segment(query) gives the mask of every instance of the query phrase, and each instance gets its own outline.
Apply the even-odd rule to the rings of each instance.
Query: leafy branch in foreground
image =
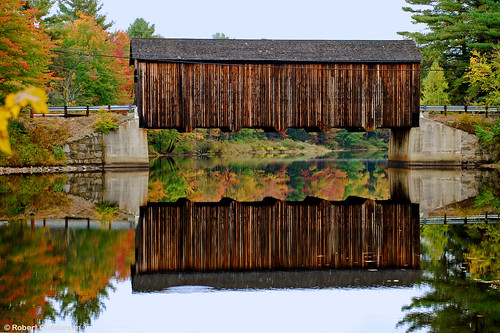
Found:
[[[0,151],[10,154],[12,153],[9,139],[8,126],[9,119],[17,117],[22,107],[30,105],[36,113],[48,113],[47,103],[47,97],[45,93],[42,89],[32,87],[15,94],[9,94],[5,100],[5,106],[0,106]]]

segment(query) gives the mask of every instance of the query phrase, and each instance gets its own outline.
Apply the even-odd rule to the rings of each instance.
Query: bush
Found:
[[[94,123],[94,127],[95,131],[103,133],[108,133],[111,131],[117,130],[119,128],[118,123],[119,125],[119,119],[120,119],[118,115],[113,113],[110,113],[103,109],[102,109],[100,110],[99,111],[99,116]]]
[[[117,206],[109,204],[110,203],[103,203],[95,206],[95,212],[98,218],[101,222],[111,222],[116,219],[120,217],[121,213],[120,215],[119,209]]]
[[[171,129],[165,130],[148,130],[148,140],[150,149],[153,153],[160,154],[169,154],[173,152],[178,141],[178,133],[176,129]]]
[[[496,119],[493,123],[477,122],[473,125],[477,136],[479,137],[480,141],[483,146],[488,146],[498,144],[500,143],[500,119]]]
[[[198,144],[197,149],[197,154],[220,154],[222,151],[222,145],[220,142],[213,140],[208,139],[203,141],[202,141]]]
[[[192,141],[185,141],[175,147],[173,152],[175,153],[186,154],[196,154],[197,150],[197,148],[196,144]]]
[[[54,156],[56,160],[60,160],[60,161],[65,159],[65,154],[62,147],[60,146],[54,146],[52,149],[52,153]]]

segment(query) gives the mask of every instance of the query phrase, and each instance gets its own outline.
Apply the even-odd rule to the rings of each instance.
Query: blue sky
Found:
[[[260,0],[244,1],[216,0],[212,1],[190,0],[177,1],[139,0],[102,0],[103,12],[107,14],[108,19],[115,21],[114,29],[125,30],[136,18],[141,17],[155,25],[157,33],[165,37],[182,38],[210,38],[213,33],[222,32],[232,38],[303,39],[403,39],[396,33],[400,31],[419,31],[420,27],[411,23],[411,16],[400,9],[407,4],[402,0],[386,0],[382,1],[366,0],[311,0],[307,1],[289,0]]]

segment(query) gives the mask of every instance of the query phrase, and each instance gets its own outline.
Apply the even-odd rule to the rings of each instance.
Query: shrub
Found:
[[[52,149],[52,153],[56,160],[64,160],[65,156],[65,154],[62,147],[60,146],[54,146]]]
[[[500,119],[496,119],[493,123],[479,122],[474,123],[474,127],[476,134],[479,138],[483,146],[488,146],[500,143]]]
[[[197,147],[197,153],[200,154],[220,154],[222,150],[222,146],[220,142],[215,141],[215,140],[208,139],[200,142]]]
[[[108,203],[101,203],[103,204],[96,205],[96,211],[95,211],[98,218],[101,222],[111,222],[119,217],[120,217],[120,213],[118,207],[110,204]]]
[[[196,144],[192,141],[183,141],[181,144],[177,145],[174,149],[174,153],[187,154],[195,154],[197,150],[197,148]]]
[[[94,123],[94,129],[98,132],[104,133],[108,133],[111,131],[117,130],[119,126],[118,127],[119,120],[119,116],[113,113],[110,113],[103,109],[99,110],[99,115],[95,122]]]

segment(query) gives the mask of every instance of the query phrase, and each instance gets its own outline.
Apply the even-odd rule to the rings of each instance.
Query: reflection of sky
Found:
[[[180,288],[164,293],[147,293],[132,294],[130,280],[116,283],[116,291],[110,293],[110,299],[105,301],[106,309],[86,332],[267,332],[405,332],[405,327],[396,328],[396,323],[404,317],[401,308],[411,303],[411,297],[423,295],[428,287],[360,289],[320,289],[229,291],[212,291],[197,287]]]

